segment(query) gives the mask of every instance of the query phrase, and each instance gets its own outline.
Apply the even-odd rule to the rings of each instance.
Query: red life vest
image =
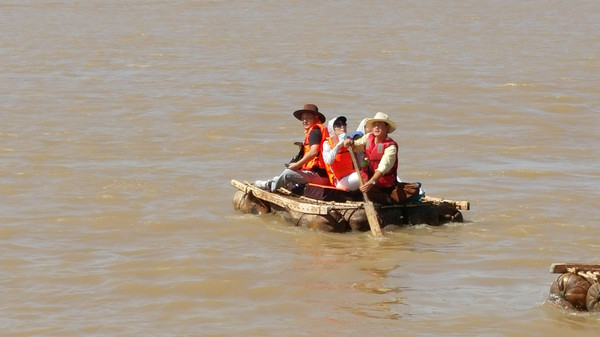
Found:
[[[308,153],[310,149],[309,141],[309,137],[310,133],[313,129],[318,128],[321,130],[321,139],[318,146],[318,151],[316,156],[307,162],[302,166],[302,170],[313,171],[317,171],[321,170],[325,173],[326,167],[321,155],[322,151],[322,143],[330,136],[327,129],[320,121],[311,127],[305,131],[305,136],[303,144],[304,148],[304,154]]]
[[[331,164],[326,166],[329,179],[332,185],[335,186],[337,182],[344,177],[354,172],[355,172],[350,153],[346,147],[340,147],[336,155],[335,160]],[[328,137],[327,140],[329,143],[332,150],[339,141],[338,135],[333,135],[332,137]]]
[[[397,149],[398,147],[397,143],[392,139],[388,137],[386,140],[378,144],[375,144],[375,135],[371,133],[367,136],[367,141],[365,147],[365,159],[370,164],[364,167],[363,166],[361,172],[363,179],[368,180],[374,173],[380,162],[386,148],[390,146],[395,145]],[[379,179],[376,182],[375,186],[385,188],[393,187],[396,184],[397,180],[398,156],[396,151],[395,161],[391,169]]]

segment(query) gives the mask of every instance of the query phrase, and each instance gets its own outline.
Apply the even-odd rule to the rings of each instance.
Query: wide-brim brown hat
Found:
[[[318,107],[316,105],[312,104],[305,104],[303,108],[303,109],[298,110],[293,112],[294,117],[295,117],[299,120],[301,120],[302,114],[306,112],[312,113],[317,116],[319,120],[323,123],[327,120],[326,119],[324,115],[318,111]]]
[[[372,127],[373,123],[379,121],[387,123],[390,127],[389,128],[388,133],[392,133],[396,128],[396,123],[389,119],[388,115],[382,112],[377,112],[373,118],[370,118],[366,121],[365,126],[370,130],[372,130]]]

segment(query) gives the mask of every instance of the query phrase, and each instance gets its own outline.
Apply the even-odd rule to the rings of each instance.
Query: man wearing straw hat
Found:
[[[419,187],[418,183],[413,184],[399,183],[397,178],[398,158],[398,144],[391,138],[388,135],[394,132],[396,128],[396,123],[389,119],[388,115],[382,112],[377,112],[373,118],[369,118],[365,123],[365,127],[371,131],[355,141],[349,138],[344,141],[344,146],[352,146],[356,152],[364,151],[364,158],[361,172],[364,182],[359,188],[362,192],[367,193],[370,199],[374,202],[382,204],[398,203],[406,201],[409,198],[418,198]]]

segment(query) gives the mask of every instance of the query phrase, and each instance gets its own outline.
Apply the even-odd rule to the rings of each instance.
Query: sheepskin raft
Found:
[[[258,214],[273,213],[297,226],[303,226],[311,229],[331,232],[368,231],[369,227],[363,201],[329,201],[319,200],[296,194],[282,187],[275,193],[263,190],[247,182],[241,182],[231,179],[231,185],[237,189],[233,199],[233,206],[235,210],[250,214]],[[378,217],[382,228],[389,225],[394,225],[398,226],[424,224],[435,226],[450,222],[463,222],[461,210],[470,210],[470,203],[466,201],[456,201],[427,197],[423,197],[421,201],[395,205],[379,205],[375,204]]]
[[[592,264],[562,263],[553,263],[550,269],[551,273],[562,274],[551,284],[549,298],[550,302],[555,304],[565,309],[572,309],[580,311],[600,312],[600,285],[599,281],[600,275],[600,265]]]

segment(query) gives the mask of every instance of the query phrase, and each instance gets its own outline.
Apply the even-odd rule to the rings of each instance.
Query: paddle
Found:
[[[364,206],[371,232],[374,236],[378,238],[383,236],[380,226],[376,211],[373,203],[369,199],[366,192],[362,192],[364,200]],[[353,149],[350,146],[347,148],[350,153],[354,168],[358,176],[359,181],[361,186],[365,183],[360,172],[360,168],[357,162]]]

